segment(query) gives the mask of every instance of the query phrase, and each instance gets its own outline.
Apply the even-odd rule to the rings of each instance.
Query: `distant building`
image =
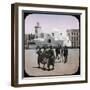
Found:
[[[54,40],[56,39],[49,34],[44,34],[44,38],[38,38],[34,39],[35,42],[37,46],[48,46],[53,45],[51,46],[56,46],[60,45],[63,46],[63,40]]]
[[[25,48],[29,48],[29,39],[30,35],[29,34],[25,34],[25,38],[24,42],[25,40],[24,45],[25,43]]]
[[[41,28],[38,21],[37,24],[35,27],[35,38],[39,38],[41,33]]]
[[[68,35],[65,33],[67,32],[63,33],[58,30],[57,32],[56,30],[48,33],[49,32],[46,33],[42,32],[41,28],[38,22],[37,21],[37,25],[33,28],[35,28],[35,33],[33,34],[25,34],[25,43],[26,47],[29,47],[29,43],[30,44],[38,46],[42,46],[41,47],[46,45],[49,46],[51,45],[57,47],[55,46],[59,46],[58,45],[71,47],[71,42]]]
[[[80,47],[80,33],[79,29],[70,29],[72,30],[67,30],[67,35],[68,35],[71,42],[71,46],[74,47]]]
[[[30,35],[31,34],[25,34],[25,42],[26,44],[29,39]]]
[[[56,46],[60,45],[63,46],[67,45],[65,46],[71,47],[71,41],[70,41],[68,36],[67,35],[60,32],[58,32],[54,31],[56,32],[46,33],[42,33],[41,32],[40,37],[34,39],[34,40],[36,44],[36,45],[40,46],[45,45],[49,46],[48,45]]]
[[[61,42],[62,47],[63,46],[66,46],[71,47],[71,42],[67,34],[59,31],[53,31],[51,35],[53,35],[51,36],[55,38],[55,41],[60,42]]]
[[[35,38],[35,34],[29,34],[29,40],[33,40]]]
[[[40,38],[44,38],[44,33],[40,33]]]

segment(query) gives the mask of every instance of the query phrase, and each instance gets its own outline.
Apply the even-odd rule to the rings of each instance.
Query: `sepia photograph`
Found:
[[[25,34],[25,55],[25,70],[24,75],[25,77],[34,76],[42,76],[63,75],[80,75],[80,15],[69,14],[57,13],[53,14],[47,13],[48,14],[37,12],[36,14],[34,13],[30,14],[30,11],[26,12],[26,14],[24,10],[24,16]]]

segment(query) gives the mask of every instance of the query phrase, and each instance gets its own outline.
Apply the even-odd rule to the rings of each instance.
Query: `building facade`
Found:
[[[38,21],[35,27],[34,26],[35,30],[34,28],[35,32],[34,34],[29,33],[31,34],[25,34],[25,47],[28,48],[30,43],[30,45],[42,46],[46,46],[44,45],[50,46],[50,45],[54,47],[58,46],[58,45],[71,47],[71,40],[69,38],[70,36],[66,34],[59,31],[60,30],[56,31],[57,30],[47,33],[49,32],[46,33],[42,32],[39,22],[38,24]]]
[[[68,35],[71,42],[71,47],[80,47],[80,33],[79,29],[70,29],[72,30],[67,30],[67,35]]]
[[[29,40],[30,34],[25,34],[24,42],[25,48],[27,48],[28,50],[29,46]]]
[[[39,23],[38,21],[35,27],[35,38],[39,38],[41,33],[41,28],[39,24]]]
[[[52,34],[44,34],[44,38],[38,38],[34,39],[35,42],[37,46],[42,46],[40,47],[45,46],[53,46],[54,47],[59,45],[63,46],[63,40],[55,40],[55,38],[50,35]]]

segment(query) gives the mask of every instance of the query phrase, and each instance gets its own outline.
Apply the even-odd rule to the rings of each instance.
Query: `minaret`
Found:
[[[38,21],[35,27],[35,38],[39,38],[40,36],[41,30],[41,28]]]

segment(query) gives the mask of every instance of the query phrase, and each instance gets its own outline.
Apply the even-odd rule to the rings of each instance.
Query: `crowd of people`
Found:
[[[67,46],[62,47],[59,45],[56,47],[51,47],[53,46],[46,47],[46,46],[42,48],[38,47],[37,50],[38,57],[37,60],[38,68],[40,68],[40,64],[43,64],[43,69],[45,69],[45,65],[47,65],[47,69],[49,70],[53,70],[55,65],[55,60],[60,60],[60,62],[66,63],[67,61],[68,54],[68,50]],[[52,67],[52,68],[51,69],[51,67]]]

